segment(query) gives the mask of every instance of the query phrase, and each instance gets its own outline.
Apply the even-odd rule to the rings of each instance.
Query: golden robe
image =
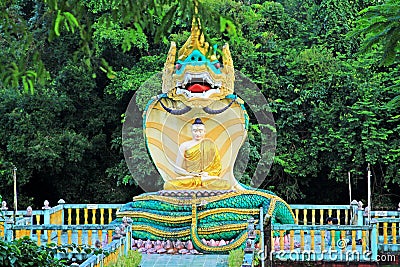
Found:
[[[217,148],[214,142],[209,139],[205,139],[196,145],[186,150],[184,154],[184,164],[183,168],[187,171],[196,173],[207,172],[209,176],[219,176],[221,172],[221,162],[219,153]]]
[[[201,142],[191,147],[184,152],[184,160],[182,168],[191,173],[194,173],[193,176],[185,176],[176,178],[175,180],[167,181],[164,185],[164,190],[179,190],[202,189],[211,189],[224,190],[229,189],[232,187],[219,177],[222,167],[219,152],[214,142],[209,139],[203,139]],[[209,176],[203,177],[199,174],[203,172],[207,172]]]

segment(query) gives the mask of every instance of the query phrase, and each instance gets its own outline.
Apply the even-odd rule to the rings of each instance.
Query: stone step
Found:
[[[213,254],[195,255],[180,255],[158,254],[142,254],[142,260],[140,264],[141,267],[203,267],[228,267],[228,255],[217,255]]]

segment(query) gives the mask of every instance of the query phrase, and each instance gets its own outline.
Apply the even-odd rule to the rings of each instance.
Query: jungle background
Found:
[[[349,204],[348,172],[351,173],[353,199],[367,201],[367,164],[371,163],[373,202],[374,208],[396,208],[400,198],[400,113],[400,60],[400,6],[399,1],[353,0],[290,0],[268,1],[198,0],[199,12],[208,41],[221,47],[225,42],[229,43],[235,67],[257,84],[268,101],[275,118],[277,137],[277,148],[273,166],[261,188],[272,190],[290,203],[334,204]],[[165,0],[150,1],[46,0],[9,0],[0,2],[0,178],[0,193],[11,207],[13,198],[13,167],[17,168],[18,194],[20,210],[29,205],[39,209],[47,198],[53,206],[61,197],[68,203],[125,203],[142,192],[130,174],[124,160],[121,135],[124,113],[133,95],[143,82],[162,70],[170,42],[175,40],[179,48],[189,36],[194,2]],[[250,162],[246,173],[249,178],[259,156],[256,121],[252,121],[249,132]],[[135,175],[151,176],[149,165],[140,164]],[[146,151],[137,151],[136,156],[140,159]]]

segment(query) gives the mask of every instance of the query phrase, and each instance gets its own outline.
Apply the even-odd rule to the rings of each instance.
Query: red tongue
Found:
[[[192,84],[194,85],[190,85],[187,89],[188,90],[191,92],[196,93],[208,91],[211,87],[208,85]]]

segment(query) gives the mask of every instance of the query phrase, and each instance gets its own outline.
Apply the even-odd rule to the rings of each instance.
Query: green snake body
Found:
[[[247,220],[251,218],[259,219],[259,209],[263,208],[265,214],[269,215],[273,223],[291,224],[295,222],[293,213],[287,203],[271,192],[263,190],[256,190],[246,186],[246,190],[225,192],[211,197],[199,197],[194,193],[191,198],[180,198],[160,195],[160,192],[143,194],[134,198],[133,202],[125,204],[118,213],[118,217],[127,216],[132,217],[132,237],[136,239],[151,240],[191,240],[197,250],[204,252],[226,252],[239,247],[243,247],[247,238]],[[231,242],[225,246],[211,247],[201,243],[202,239],[226,240]]]

